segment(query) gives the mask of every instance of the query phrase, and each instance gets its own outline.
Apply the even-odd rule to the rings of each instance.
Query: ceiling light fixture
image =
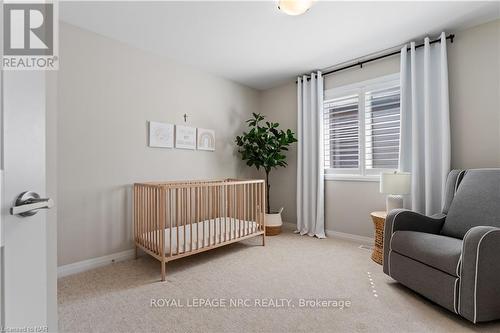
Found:
[[[312,7],[314,0],[279,0],[278,3],[278,9],[286,14],[295,16],[303,14]]]

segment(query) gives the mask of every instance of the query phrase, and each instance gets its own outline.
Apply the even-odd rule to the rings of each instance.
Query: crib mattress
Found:
[[[170,247],[172,250],[172,254],[177,254],[177,229],[179,229],[179,235],[178,239],[179,245],[179,253],[213,245],[222,242],[256,232],[258,226],[256,222],[242,220],[226,217],[212,219],[192,224],[193,231],[191,234],[191,225],[182,226],[169,228],[165,228],[164,234],[165,246],[165,253],[170,254]],[[150,237],[155,233],[152,231]]]

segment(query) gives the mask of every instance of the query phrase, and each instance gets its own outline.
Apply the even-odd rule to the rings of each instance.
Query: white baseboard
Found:
[[[325,235],[326,233],[327,237],[338,238],[344,239],[356,242],[362,244],[368,244],[372,245],[374,242],[374,238],[352,234],[346,233],[330,230],[325,230]],[[291,223],[287,223],[283,222],[284,226],[288,229],[295,229],[296,225]]]
[[[124,251],[104,256],[85,260],[67,265],[59,266],[57,274],[59,278],[75,274],[93,269],[111,264],[117,262],[126,260],[133,259],[135,255],[135,250],[133,249]]]
[[[364,244],[368,244],[372,245],[374,242],[374,238],[363,236],[352,234],[335,231],[329,230],[325,230],[326,235],[329,237],[335,238],[339,238],[353,241],[359,243]]]

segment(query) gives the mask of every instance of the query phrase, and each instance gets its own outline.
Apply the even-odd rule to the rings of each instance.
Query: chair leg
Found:
[[[161,280],[163,283],[166,279],[166,263],[163,261],[161,261]]]

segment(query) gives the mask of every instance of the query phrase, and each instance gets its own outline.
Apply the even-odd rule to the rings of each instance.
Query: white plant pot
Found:
[[[278,226],[282,226],[282,222],[281,213],[279,212],[277,213],[266,214],[266,226],[270,226],[274,227]]]
[[[265,213],[266,219],[266,235],[271,236],[277,235],[281,233],[282,223],[283,225],[281,214],[281,213],[283,209],[282,207],[278,212],[269,214]]]

